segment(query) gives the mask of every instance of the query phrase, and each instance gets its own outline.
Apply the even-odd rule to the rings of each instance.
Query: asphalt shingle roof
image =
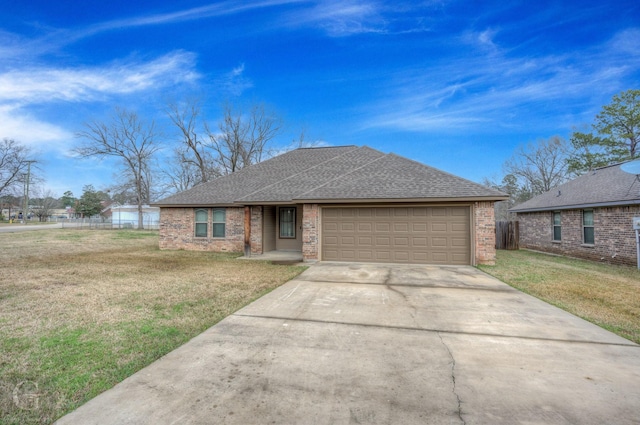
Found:
[[[376,200],[457,199],[478,199],[495,200],[506,199],[506,194],[394,154],[386,154],[367,147],[344,146],[346,147],[306,148],[294,150],[231,174],[213,180],[155,203],[159,206],[229,205],[236,204],[285,203],[315,200],[320,201]]]
[[[523,212],[606,206],[640,204],[640,177],[633,174],[626,173],[620,169],[620,164],[597,169],[531,199],[510,209],[513,212]]]

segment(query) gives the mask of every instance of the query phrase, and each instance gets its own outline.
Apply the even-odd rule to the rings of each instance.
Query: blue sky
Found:
[[[199,97],[209,123],[218,121],[222,101],[245,106],[262,101],[278,112],[287,124],[274,145],[287,146],[304,128],[307,140],[329,145],[363,145],[406,156],[477,182],[486,176],[501,176],[502,164],[518,145],[555,135],[568,138],[574,128],[589,125],[602,106],[623,90],[640,88],[640,4],[636,1],[484,1],[309,1],[281,0],[208,2],[204,1],[48,1],[0,2],[0,136],[17,140],[39,152],[45,185],[57,196],[70,189],[78,197],[86,183],[103,190],[116,179],[113,162],[76,159],[70,150],[80,142],[75,136],[87,121],[106,121],[118,105],[156,122],[168,151],[177,138],[162,111],[167,103]]]

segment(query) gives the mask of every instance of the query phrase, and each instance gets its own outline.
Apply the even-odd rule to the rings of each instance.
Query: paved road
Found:
[[[446,267],[318,263],[298,277],[219,323],[183,346],[58,421],[58,425],[121,424],[551,424],[640,424],[640,346],[511,288],[471,267]]]
[[[12,233],[28,231],[41,230],[49,229],[62,228],[62,223],[50,223],[52,224],[32,225],[26,225],[22,224],[14,225],[0,226],[0,233]]]

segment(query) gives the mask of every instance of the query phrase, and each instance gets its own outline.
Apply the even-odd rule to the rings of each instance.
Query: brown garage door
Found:
[[[322,261],[351,261],[442,264],[470,264],[471,253],[470,242],[470,226],[469,207],[352,207],[348,208],[322,208]]]

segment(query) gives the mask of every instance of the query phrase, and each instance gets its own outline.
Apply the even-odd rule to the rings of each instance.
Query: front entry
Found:
[[[302,251],[302,205],[289,205],[285,206],[279,206],[275,208],[275,219],[276,223],[275,230],[275,249],[281,251]]]

